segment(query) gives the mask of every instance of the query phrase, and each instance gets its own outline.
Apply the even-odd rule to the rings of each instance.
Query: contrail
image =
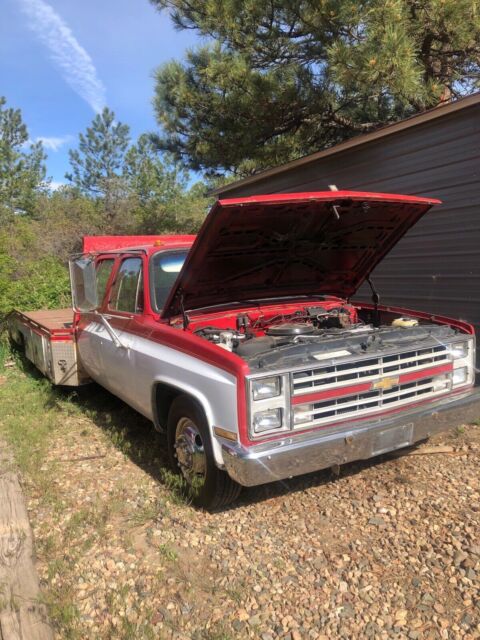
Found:
[[[42,142],[44,148],[55,152],[59,150],[62,146],[72,141],[74,136],[68,135],[64,136],[57,137],[53,136],[40,136],[35,138],[35,142]]]
[[[77,40],[66,23],[45,0],[19,0],[19,4],[28,18],[29,26],[45,47],[49,50],[51,58],[59,68],[64,79],[76,93],[88,103],[95,112],[100,112],[106,104],[105,93],[105,88],[98,76],[96,69],[90,56]]]

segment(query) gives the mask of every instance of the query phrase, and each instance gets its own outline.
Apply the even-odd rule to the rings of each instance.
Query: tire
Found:
[[[172,404],[168,416],[167,431],[168,451],[171,466],[175,473],[183,474],[187,487],[187,492],[194,505],[209,510],[215,510],[226,506],[238,498],[242,487],[229,477],[227,473],[219,469],[215,464],[210,433],[206,418],[202,409],[196,402],[186,395],[176,397]]]

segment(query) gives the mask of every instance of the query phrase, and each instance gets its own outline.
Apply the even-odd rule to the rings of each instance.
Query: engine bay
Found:
[[[373,309],[364,309],[339,300],[330,300],[284,309],[280,313],[274,308],[256,310],[252,312],[229,313],[221,317],[210,317],[211,323],[203,320],[188,327],[195,334],[244,359],[252,369],[277,369],[281,367],[297,366],[301,364],[325,358],[361,355],[412,346],[434,339],[441,342],[456,335],[457,330],[448,326],[388,312],[377,312]]]

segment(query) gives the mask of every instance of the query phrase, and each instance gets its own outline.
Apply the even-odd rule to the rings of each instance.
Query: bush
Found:
[[[29,310],[41,308],[52,308],[70,305],[70,286],[67,266],[56,257],[45,253],[42,244],[42,236],[40,228],[35,229],[32,221],[20,218],[4,228],[0,234],[0,315],[6,314],[14,308]]]
[[[0,314],[8,313],[11,309],[16,308],[24,310],[32,310],[42,308],[56,308],[70,306],[71,302],[68,269],[53,257],[45,257],[28,265],[22,265],[23,274],[19,277],[14,276],[18,266],[10,256],[0,255]]]

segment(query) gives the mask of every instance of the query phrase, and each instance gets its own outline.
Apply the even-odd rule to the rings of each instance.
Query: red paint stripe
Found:
[[[378,380],[374,380],[366,383],[342,387],[293,397],[292,404],[295,405],[310,403],[366,392],[372,390],[372,385]],[[399,376],[399,385],[418,380],[431,377],[452,371],[453,367],[452,363],[446,364],[428,368],[405,374]]]
[[[341,397],[369,391],[372,386],[372,382],[368,382],[366,383],[353,385],[327,390],[320,392],[312,393],[300,396],[296,396],[292,398],[292,404],[295,405],[320,401],[327,399]]]
[[[453,368],[453,363],[450,362],[446,364],[428,368],[405,374],[401,375],[399,379],[399,384],[402,384],[425,378],[433,377],[440,374],[445,373],[451,372]]]

